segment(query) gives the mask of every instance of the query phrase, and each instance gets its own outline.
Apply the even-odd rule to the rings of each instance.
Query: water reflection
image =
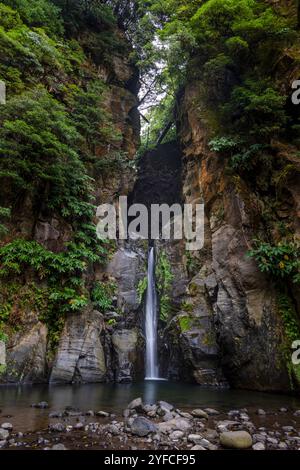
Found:
[[[164,381],[147,381],[137,384],[124,384],[120,385],[102,384],[50,386],[0,386],[0,406],[1,412],[0,419],[3,420],[5,416],[12,415],[11,422],[15,423],[17,428],[21,430],[31,429],[40,429],[47,426],[49,410],[39,410],[31,408],[31,404],[46,400],[50,406],[50,410],[61,411],[68,405],[85,411],[92,410],[96,411],[103,410],[119,414],[132,399],[142,396],[144,402],[150,404],[160,400],[165,400],[183,409],[194,407],[212,407],[226,411],[230,409],[246,407],[250,409],[254,408],[275,409],[284,406],[295,409],[300,409],[300,399],[296,397],[252,392],[215,389],[204,389],[196,385],[176,384]]]

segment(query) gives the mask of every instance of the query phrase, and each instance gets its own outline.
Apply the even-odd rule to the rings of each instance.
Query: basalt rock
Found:
[[[115,359],[115,381],[121,383],[132,382],[138,375],[138,373],[142,371],[143,359],[139,345],[139,333],[137,329],[128,330],[126,329],[115,331],[112,336],[112,341]]]
[[[59,345],[55,361],[49,382],[56,383],[87,382],[102,382],[105,380],[106,368],[104,354],[100,336],[104,326],[103,318],[102,314],[96,311],[87,310],[81,314],[77,313],[68,317],[62,335]]]

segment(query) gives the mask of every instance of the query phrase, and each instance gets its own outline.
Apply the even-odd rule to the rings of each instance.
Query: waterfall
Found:
[[[145,323],[146,345],[146,379],[158,379],[159,377],[157,353],[157,301],[155,281],[155,256],[154,249],[152,246],[149,251],[148,260],[148,280],[146,300],[146,318]]]

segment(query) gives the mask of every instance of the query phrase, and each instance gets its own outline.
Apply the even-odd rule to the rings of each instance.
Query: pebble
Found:
[[[66,429],[66,425],[62,423],[52,423],[54,424],[49,424],[49,430],[53,432],[64,432]]]
[[[108,412],[102,411],[98,411],[97,413],[96,411],[96,416],[97,416],[101,417],[106,418],[110,416]],[[130,411],[128,410],[123,410],[126,411]],[[126,417],[125,414],[124,416]]]
[[[261,416],[265,416],[266,414],[266,412],[262,409],[258,409],[257,412],[257,414]]]
[[[205,451],[206,449],[200,445],[196,445],[192,447],[191,450],[194,451]]]
[[[291,432],[295,431],[294,427],[292,426],[283,426],[282,429],[284,432]]]
[[[178,440],[183,438],[184,436],[184,432],[177,430],[178,431],[174,431],[169,435],[171,436],[169,436],[171,440]]]
[[[54,411],[52,412],[50,412],[48,416],[50,417],[48,418],[60,418],[64,415],[63,414],[62,412]]]
[[[31,405],[31,407],[40,409],[44,409],[49,408],[49,406],[48,402],[44,401],[42,401],[36,404],[35,403]]]
[[[283,450],[287,450],[288,448],[288,446],[285,442],[281,441],[278,446],[279,449]]]
[[[60,444],[56,444],[52,446],[52,450],[59,451],[63,450],[64,451],[68,449],[63,445],[65,444],[58,443]]]
[[[5,429],[1,428],[0,429],[0,440],[2,440],[2,441],[7,439],[9,436],[9,431]]]
[[[196,443],[194,444],[199,444],[202,439],[202,436],[198,434],[192,434],[188,435],[188,441],[191,442]]]
[[[218,415],[220,414],[219,411],[216,410],[211,408],[205,408],[204,411],[209,415]]]
[[[79,422],[75,424],[74,429],[79,430],[80,430],[84,428],[84,424],[81,422]]]
[[[265,450],[266,448],[264,444],[265,443],[260,442],[256,442],[258,443],[255,443],[252,447],[253,450],[258,451]]]
[[[13,425],[11,423],[7,422],[6,423],[2,423],[1,426],[1,428],[8,431],[12,431],[13,429]]]

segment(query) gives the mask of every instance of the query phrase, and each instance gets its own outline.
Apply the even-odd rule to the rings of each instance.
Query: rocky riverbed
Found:
[[[48,410],[49,404],[45,402],[31,405],[42,412],[49,411],[48,428],[22,433],[9,422],[9,416],[1,416],[0,437],[0,448],[10,450],[24,449],[55,450],[88,449],[125,450],[147,449],[156,450],[217,450],[229,448],[234,449],[275,450],[300,450],[300,410],[284,408],[270,411],[259,409],[250,412],[246,409],[231,410],[226,413],[211,408],[187,410],[181,410],[164,401],[159,401],[152,405],[144,404],[141,398],[135,398],[127,407],[120,416],[103,411],[90,410],[86,412],[67,406],[64,411]]]

